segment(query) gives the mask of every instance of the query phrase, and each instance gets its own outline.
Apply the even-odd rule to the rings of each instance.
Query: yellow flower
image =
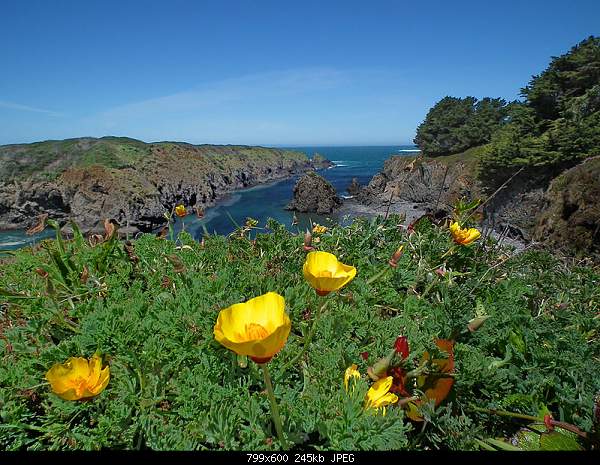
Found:
[[[324,234],[328,229],[327,227],[317,224],[315,224],[312,231],[316,234]]]
[[[180,204],[175,207],[175,212],[178,217],[185,217],[187,214],[186,209],[184,205]]]
[[[71,357],[63,364],[57,363],[47,372],[46,377],[51,386],[53,392],[63,399],[68,400],[76,400],[94,397],[103,391],[109,382],[110,375],[110,371],[108,366],[101,370],[102,361],[100,355],[95,354],[89,361],[81,357]]]
[[[346,265],[338,261],[336,256],[330,253],[318,251],[311,251],[307,256],[303,268],[303,273],[305,278],[318,294],[322,296],[326,295],[330,292],[338,290],[344,286],[354,278],[356,274],[356,268],[352,266]]]
[[[360,379],[360,373],[357,369],[357,364],[353,364],[345,370],[344,379],[344,383],[346,391],[348,391],[348,389],[349,381],[353,378]]]
[[[450,226],[450,231],[452,235],[455,242],[459,244],[465,245],[469,245],[480,237],[481,233],[475,228],[463,229],[457,222],[453,222]]]
[[[285,311],[285,301],[282,296],[274,292],[269,292],[263,295],[251,299],[244,303],[238,303],[220,311],[214,329],[214,336],[218,342],[239,355],[244,355],[248,356],[257,363],[266,363],[277,353],[282,349],[289,335],[291,327],[291,321]]]
[[[382,414],[386,415],[386,406],[390,405],[398,401],[398,397],[394,394],[389,392],[393,382],[393,376],[388,376],[377,381],[371,386],[366,395],[365,408],[370,409],[375,409],[377,413],[381,410]]]

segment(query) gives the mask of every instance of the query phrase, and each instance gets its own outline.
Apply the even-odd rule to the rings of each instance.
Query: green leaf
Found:
[[[550,451],[584,450],[577,441],[574,436],[569,435],[555,431],[542,433],[540,441],[541,450]]]

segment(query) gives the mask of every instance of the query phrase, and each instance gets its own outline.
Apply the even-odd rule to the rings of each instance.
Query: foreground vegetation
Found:
[[[347,228],[316,228],[311,245],[273,221],[261,228],[252,220],[228,237],[207,235],[200,244],[183,232],[176,242],[146,234],[133,243],[117,241],[113,231],[87,241],[76,232],[72,241],[50,240],[8,256],[0,269],[0,353],[0,449],[114,449],[197,450],[214,449],[276,450],[280,449],[259,365],[219,345],[212,333],[220,310],[272,291],[283,296],[292,327],[286,343],[269,365],[286,441],[300,450],[405,449],[586,449],[598,447],[600,372],[600,270],[584,263],[567,264],[545,252],[529,249],[517,254],[484,237],[465,236],[462,244],[454,243],[446,225],[434,225],[426,217],[406,230],[397,216],[387,219],[357,220]],[[54,393],[44,378],[51,367],[72,357],[90,358],[99,353],[111,377],[86,400],[67,400]],[[319,298],[301,271],[310,247],[335,254],[341,261],[356,268],[356,276],[337,292]],[[370,409],[364,400],[376,373],[405,376],[392,387],[400,400],[382,409]],[[312,335],[308,336],[323,299],[327,302]],[[344,386],[344,374],[354,382],[352,390]]]

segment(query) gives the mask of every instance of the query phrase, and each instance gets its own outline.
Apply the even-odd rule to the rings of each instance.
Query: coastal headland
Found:
[[[203,209],[212,205],[221,197],[234,190],[289,177],[308,170],[330,167],[332,163],[320,157],[309,158],[302,152],[272,148],[225,145],[197,145],[175,142],[146,143],[130,138],[104,137],[100,138],[83,138],[4,146],[0,146],[0,230],[25,229],[36,223],[36,216],[45,213],[59,221],[74,220],[84,232],[101,231],[103,218],[113,218],[132,234],[151,231],[166,222],[164,214],[180,203],[193,208]]]

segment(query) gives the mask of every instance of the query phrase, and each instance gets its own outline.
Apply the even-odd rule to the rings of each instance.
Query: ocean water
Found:
[[[236,224],[243,225],[249,216],[259,221],[259,227],[264,227],[268,218],[272,218],[285,225],[292,232],[302,232],[314,222],[330,226],[334,222],[344,224],[351,219],[334,214],[329,217],[312,214],[296,214],[299,224],[291,225],[294,212],[285,210],[285,206],[292,200],[293,188],[300,175],[291,178],[234,192],[221,200],[214,206],[206,210],[205,218],[199,219],[193,213],[182,220],[178,218],[174,226],[175,232],[180,231],[182,227],[199,240],[206,230],[211,234],[229,234],[236,228]],[[335,167],[319,170],[319,174],[329,181],[341,196],[348,196],[346,189],[355,176],[361,185],[366,185],[374,175],[382,169],[384,161],[392,155],[414,155],[416,146],[407,146],[287,147],[287,148],[303,152],[311,158],[316,152],[335,163]],[[26,236],[23,231],[0,231],[0,250],[9,250],[29,245],[53,234],[47,230],[40,234],[32,236]]]

